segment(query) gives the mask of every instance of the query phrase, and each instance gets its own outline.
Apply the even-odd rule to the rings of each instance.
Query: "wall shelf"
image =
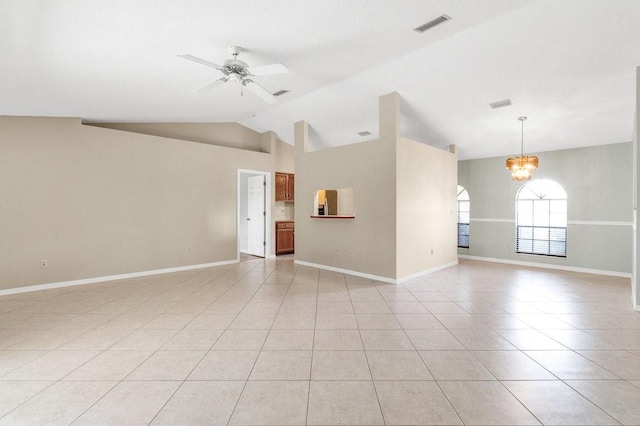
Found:
[[[312,215],[309,217],[316,219],[355,219],[355,215]]]

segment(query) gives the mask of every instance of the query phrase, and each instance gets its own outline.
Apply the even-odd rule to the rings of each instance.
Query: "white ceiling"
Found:
[[[640,0],[242,0],[228,1],[194,0],[113,0],[107,1],[65,0],[1,0],[0,9],[0,115],[75,116],[90,122],[176,122],[237,121],[258,131],[274,130],[285,142],[293,143],[293,122],[306,119],[310,125],[313,148],[350,143],[377,137],[377,97],[396,90],[403,98],[402,135],[439,147],[456,144],[460,160],[518,153],[521,127],[516,117],[526,114],[525,150],[531,152],[631,141],[635,104],[635,69],[640,63]],[[218,71],[176,57],[175,53],[189,53],[220,64],[229,57],[227,46],[238,45],[248,50],[239,57],[253,66],[281,62],[290,69],[290,74],[255,78],[270,91],[291,90],[272,106],[247,92],[241,98],[239,86],[227,84],[204,96],[189,95],[191,90],[219,77]],[[443,13],[454,18],[422,35],[411,30]],[[487,103],[509,97],[514,105],[493,111]],[[373,135],[362,139],[356,132],[368,130]]]

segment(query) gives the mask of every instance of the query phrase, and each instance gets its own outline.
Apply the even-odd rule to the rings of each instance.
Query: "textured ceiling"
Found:
[[[519,150],[519,115],[529,116],[525,126],[525,150],[532,152],[631,141],[635,103],[635,67],[640,65],[640,0],[466,0],[254,0],[250,1],[158,0],[91,2],[84,0],[4,0],[0,2],[0,115],[75,116],[89,122],[177,122],[236,121],[259,131],[274,130],[282,140],[293,144],[293,122],[307,119],[311,129],[311,145],[318,149],[377,137],[377,97],[395,90],[403,97],[402,135],[439,147],[456,144],[461,159],[513,154]],[[275,106],[266,104],[249,92],[240,97],[240,87],[230,83],[197,97],[188,92],[220,76],[217,71],[176,57],[176,53],[189,53],[220,64],[229,57],[227,47],[233,44],[246,48],[239,58],[255,66],[281,61],[291,70],[289,74],[256,78],[268,91],[289,90]],[[421,35],[412,29],[444,13],[453,19]],[[487,103],[507,98],[512,99],[514,105],[494,111]],[[367,130],[373,134],[363,139],[356,133]]]

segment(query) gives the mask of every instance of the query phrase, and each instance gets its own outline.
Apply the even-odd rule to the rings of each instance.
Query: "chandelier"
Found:
[[[535,156],[526,156],[523,154],[524,150],[524,122],[528,117],[522,116],[517,119],[521,121],[521,155],[516,157],[511,157],[506,160],[506,168],[511,171],[512,179],[516,181],[522,181],[529,180],[532,176],[532,171],[538,167],[538,158]]]

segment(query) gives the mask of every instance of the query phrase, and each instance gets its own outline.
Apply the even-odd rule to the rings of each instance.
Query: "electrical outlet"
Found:
[[[353,256],[354,253],[353,250],[350,250],[349,252],[349,256]]]
[[[188,253],[191,253],[192,252],[192,248],[190,247],[187,248]]]
[[[47,267],[48,265],[48,261],[46,259],[42,259],[40,262],[40,267],[43,268]]]
[[[340,254],[340,249],[336,249],[336,254],[340,255],[338,254]]]

